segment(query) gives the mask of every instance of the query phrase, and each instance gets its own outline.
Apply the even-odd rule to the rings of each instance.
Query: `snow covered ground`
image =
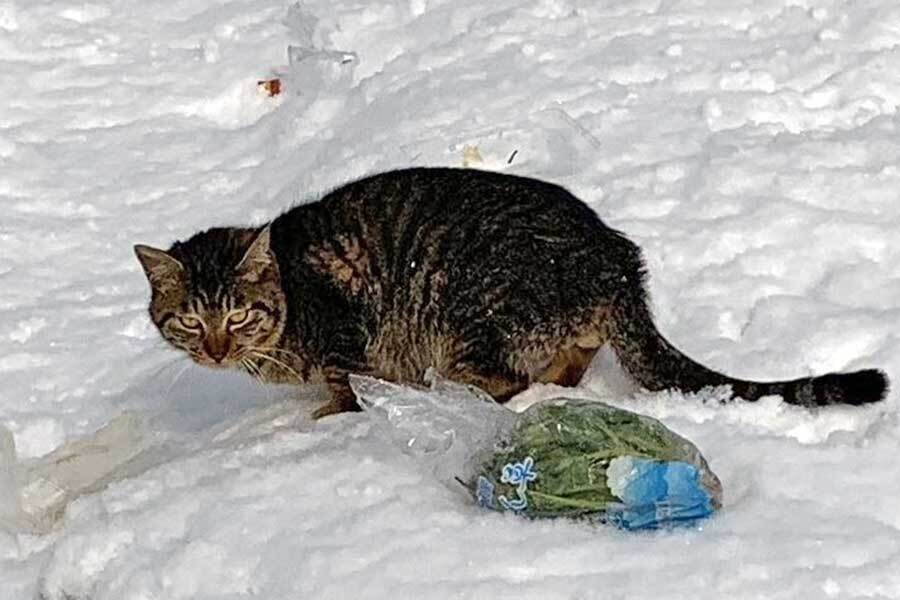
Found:
[[[313,401],[284,401],[290,391],[258,388],[241,378],[189,367],[163,345],[145,315],[147,287],[130,247],[137,242],[164,245],[206,226],[266,221],[286,207],[363,173],[413,164],[469,165],[547,178],[566,185],[645,249],[658,322],[668,337],[694,357],[737,376],[770,379],[875,365],[900,379],[900,8],[895,0],[365,0],[189,0],[1,0],[0,5],[0,207],[0,422],[12,431],[21,459],[38,457],[135,409],[167,443],[133,476],[73,502],[52,534],[0,533],[0,599],[145,599],[316,598],[900,598],[900,428],[896,391],[880,406],[807,412],[776,401],[718,406],[708,395],[616,394],[601,360],[585,381],[586,392],[658,417],[698,444],[725,485],[726,508],[700,530],[641,535],[485,514],[423,473],[356,413],[310,424],[304,414]],[[280,74],[285,92],[274,99],[258,93],[256,82]],[[554,392],[528,391],[518,405]]]

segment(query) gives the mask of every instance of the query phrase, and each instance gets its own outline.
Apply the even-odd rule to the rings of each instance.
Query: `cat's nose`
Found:
[[[230,339],[226,336],[220,337],[208,336],[203,343],[204,350],[209,357],[217,363],[221,363],[224,358],[228,355],[230,348]]]

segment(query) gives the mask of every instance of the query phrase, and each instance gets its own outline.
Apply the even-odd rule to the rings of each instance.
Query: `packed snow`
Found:
[[[408,0],[302,0],[0,0],[0,196],[4,210],[0,233],[0,424],[12,434],[0,440],[0,513],[15,502],[10,481],[26,472],[37,487],[67,465],[69,447],[88,457],[98,479],[56,502],[57,515],[29,530],[0,518],[0,598],[60,600],[374,598],[614,599],[619,598],[900,598],[900,428],[896,390],[880,405],[807,411],[771,398],[755,404],[719,403],[721,394],[644,393],[630,387],[607,355],[599,358],[574,396],[598,398],[660,419],[699,446],[724,484],[725,508],[700,528],[638,535],[566,522],[536,522],[481,511],[392,445],[364,413],[309,420],[323,391],[259,387],[240,374],[205,371],[166,348],[146,316],[147,285],[130,248],[137,242],[163,246],[209,226],[266,222],[282,210],[365,173],[412,165],[465,165],[545,178],[565,185],[645,249],[656,320],[664,334],[694,358],[738,377],[771,379],[874,366],[900,379],[900,6],[893,0]],[[561,391],[538,386],[512,402],[517,409]],[[282,93],[270,97],[257,82],[280,78]],[[96,430],[107,445],[89,443]]]

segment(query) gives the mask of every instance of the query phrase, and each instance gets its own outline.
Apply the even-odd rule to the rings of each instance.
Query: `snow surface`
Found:
[[[567,186],[645,249],[658,323],[667,336],[695,358],[737,376],[770,379],[875,365],[900,378],[900,18],[896,0],[384,0],[289,0],[4,0],[0,2],[0,194],[4,208],[0,236],[0,416],[24,461],[97,430],[129,409],[144,414],[165,443],[135,475],[74,501],[50,535],[0,532],[0,599],[359,598],[900,598],[900,428],[895,391],[883,405],[807,412],[777,401],[719,406],[713,394],[622,394],[600,359],[580,392],[655,416],[698,444],[725,485],[726,507],[700,530],[638,535],[559,522],[531,522],[482,512],[423,472],[357,413],[310,423],[305,415],[313,400],[289,401],[290,390],[258,388],[243,379],[190,367],[160,342],[145,313],[147,286],[130,249],[135,242],[163,245],[212,225],[264,222],[288,206],[364,173],[414,164],[469,165],[553,179]],[[273,99],[258,92],[256,81],[279,75],[286,91]],[[555,392],[542,387],[525,393],[518,406]]]

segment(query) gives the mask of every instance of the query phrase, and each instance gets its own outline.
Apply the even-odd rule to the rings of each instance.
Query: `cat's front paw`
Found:
[[[354,396],[348,399],[333,399],[311,412],[311,417],[315,420],[331,415],[346,412],[359,412],[361,408],[356,401]]]
[[[330,415],[346,412],[346,409],[342,408],[341,404],[334,400],[332,400],[312,411],[311,416],[314,421]]]

